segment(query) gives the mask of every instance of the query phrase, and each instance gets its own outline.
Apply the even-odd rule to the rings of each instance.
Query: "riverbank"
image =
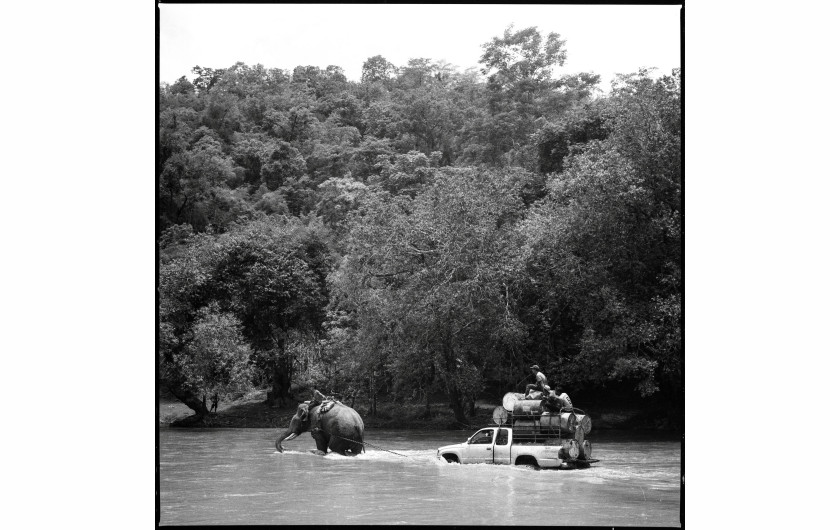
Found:
[[[279,408],[270,408],[265,402],[267,390],[256,390],[239,399],[227,402],[220,400],[217,412],[211,414],[199,423],[192,423],[193,411],[175,398],[164,393],[159,398],[159,425],[163,427],[208,427],[281,428],[287,426],[299,403],[308,398],[299,394],[295,403]],[[401,429],[455,429],[459,427],[454,421],[451,412],[445,403],[431,403],[431,418],[422,418],[425,408],[421,405],[407,405],[384,401],[377,404],[377,415],[371,414],[367,405],[361,406],[357,402],[355,408],[362,415],[366,428]],[[470,419],[470,425],[463,426],[464,429],[485,425],[492,420],[492,412],[496,405],[485,402],[476,402],[476,417]]]
[[[159,427],[238,428],[282,428],[288,426],[289,421],[296,411],[297,403],[308,399],[304,394],[297,395],[298,402],[279,408],[272,408],[265,404],[267,389],[254,391],[236,400],[219,402],[218,410],[197,424],[192,421],[193,411],[166,392],[161,392],[158,402]],[[491,423],[493,409],[501,404],[500,400],[481,399],[476,401],[476,416],[469,418],[469,425],[460,425],[456,423],[447,402],[431,402],[430,407],[431,417],[424,419],[425,405],[402,404],[384,400],[377,402],[377,415],[370,414],[368,403],[356,403],[356,409],[362,415],[366,428],[381,429],[417,429],[436,430],[455,429],[472,430]],[[596,409],[584,407],[592,419],[594,430],[672,430],[667,421],[650,415],[640,409],[613,406]]]

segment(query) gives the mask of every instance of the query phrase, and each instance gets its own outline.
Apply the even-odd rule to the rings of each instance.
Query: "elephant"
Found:
[[[281,442],[293,439],[303,432],[310,431],[312,436],[315,440],[318,454],[326,454],[328,450],[337,453],[347,455],[356,455],[363,451],[364,424],[361,417],[354,409],[339,402],[324,402],[317,400],[310,400],[299,404],[295,415],[291,420],[288,429],[281,433],[275,444],[276,449],[282,453],[283,449]]]

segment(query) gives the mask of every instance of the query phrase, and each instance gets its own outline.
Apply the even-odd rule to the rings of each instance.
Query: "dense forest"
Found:
[[[379,54],[364,61],[360,82],[348,80],[340,67],[297,66],[292,72],[238,63],[228,68],[194,67],[194,77],[159,86],[157,211],[159,304],[158,381],[200,416],[208,414],[202,395],[235,396],[255,387],[270,388],[268,399],[273,406],[288,403],[292,383],[318,388],[346,400],[370,400],[376,395],[428,406],[430,396],[445,396],[455,421],[466,422],[477,395],[522,389],[529,365],[539,364],[552,386],[566,392],[643,400],[678,427],[683,418],[681,71],[659,76],[645,70],[617,76],[608,95],[598,92],[599,76],[589,73],[558,74],[566,59],[565,43],[558,34],[510,28],[478,49],[482,69],[459,71],[446,62],[417,57],[398,67]]]

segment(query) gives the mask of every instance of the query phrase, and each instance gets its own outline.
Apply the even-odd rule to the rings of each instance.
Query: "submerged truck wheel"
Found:
[[[455,463],[460,464],[460,462],[457,456],[452,454],[443,454],[445,455],[441,455],[447,463]]]
[[[535,469],[539,469],[539,465],[536,460],[533,456],[524,455],[517,458],[515,462],[515,466],[524,466],[531,467]]]

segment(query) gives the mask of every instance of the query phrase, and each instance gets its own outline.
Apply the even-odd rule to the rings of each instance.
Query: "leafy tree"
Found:
[[[513,26],[508,26],[501,38],[495,37],[489,42],[482,45],[484,52],[479,60],[485,65],[481,73],[488,74],[490,83],[499,87],[503,90],[510,89],[528,91],[550,80],[552,76],[552,69],[563,65],[566,59],[565,40],[561,40],[559,35],[551,32],[545,40],[535,26],[513,32]]]
[[[235,395],[250,389],[252,373],[249,361],[252,351],[242,336],[240,323],[231,314],[221,311],[218,305],[208,301],[204,291],[207,279],[208,264],[213,258],[208,236],[187,237],[186,244],[177,258],[161,264],[159,276],[160,308],[160,346],[158,352],[158,374],[160,382],[185,404],[196,412],[196,421],[209,414],[201,396],[215,391],[225,395]]]
[[[367,186],[363,183],[348,177],[342,178],[331,178],[319,185],[320,199],[315,210],[328,226],[334,227],[343,224],[348,214],[358,206],[361,199],[367,190]]]
[[[678,73],[655,81],[644,74],[623,77],[604,108],[592,109],[589,118],[570,122],[566,131],[575,133],[574,123],[598,123],[599,135],[606,131],[606,138],[573,145],[563,163],[563,172],[550,177],[548,197],[531,212],[523,229],[526,239],[526,269],[534,280],[532,306],[535,326],[531,333],[535,343],[550,345],[542,351],[546,362],[563,362],[564,381],[598,384],[622,380],[633,381],[639,394],[646,397],[664,391],[663,401],[680,403],[682,362],[679,328],[682,276],[679,264],[681,254],[680,117]],[[583,139],[589,134],[584,126]]]
[[[431,58],[414,58],[409,60],[407,65],[399,68],[395,84],[398,89],[409,90],[419,88],[430,83],[435,73]]]
[[[187,150],[191,144],[191,138],[199,123],[199,114],[191,108],[179,107],[166,108],[161,111],[159,117],[159,128],[158,135],[161,157],[165,160],[169,158],[174,154]]]
[[[282,191],[276,191],[270,192],[264,186],[260,189],[265,191],[265,193],[260,193],[261,197],[255,205],[255,209],[263,212],[269,215],[275,215],[286,216],[290,214],[289,208]]]
[[[315,106],[315,113],[321,120],[332,119],[338,126],[347,126],[356,128],[360,130],[364,129],[364,122],[362,101],[350,92],[345,90],[341,92],[333,94],[329,94],[319,99]]]
[[[396,71],[396,67],[380,55],[376,55],[367,59],[363,65],[361,77],[362,83],[384,82],[391,79]]]
[[[240,140],[234,144],[231,154],[231,158],[235,165],[234,170],[241,181],[253,187],[258,187],[262,179],[262,174],[263,160],[267,158],[266,153],[270,148],[265,141],[253,136],[244,137],[240,136]]]
[[[406,154],[397,154],[392,156],[382,155],[378,158],[376,168],[380,171],[369,179],[370,184],[375,185],[393,194],[405,194],[414,197],[432,177],[434,172],[431,168],[440,164],[441,154],[435,151],[430,158],[421,152],[412,151]]]
[[[218,356],[221,349],[234,345],[231,355],[238,355],[245,351],[233,332],[233,318],[241,325],[241,335],[253,352],[251,359],[256,368],[264,372],[274,386],[267,400],[276,405],[289,398],[290,379],[294,372],[295,360],[285,348],[290,332],[319,331],[327,300],[326,277],[330,267],[329,251],[324,242],[323,229],[316,224],[306,226],[299,222],[275,218],[254,220],[234,227],[219,236],[204,235],[193,237],[182,257],[171,260],[161,272],[161,324],[163,365],[178,367],[167,373],[167,382],[177,389],[175,395],[193,409],[200,411],[188,388],[194,388],[206,372],[204,357]],[[206,318],[205,337],[196,342],[196,326],[202,323]],[[220,336],[212,329],[220,329],[227,342],[215,342]]]
[[[481,370],[500,356],[518,340],[521,328],[512,311],[517,301],[511,262],[516,253],[512,228],[521,213],[522,205],[511,182],[502,176],[471,170],[441,170],[413,201],[404,196],[368,193],[353,221],[350,256],[338,286],[354,301],[359,330],[358,354],[371,368],[406,366],[424,367],[427,373],[434,372],[447,392],[456,421],[466,423],[466,406],[481,385]],[[415,384],[428,386],[421,378]]]
[[[363,111],[363,126],[362,128],[367,136],[372,136],[376,138],[382,139],[395,137],[397,133],[396,123],[398,122],[399,112],[395,105],[389,101],[376,101],[369,104]]]
[[[170,93],[174,94],[178,94],[193,95],[195,92],[195,88],[192,83],[187,80],[185,76],[181,76],[170,88]]]
[[[292,76],[292,84],[303,85],[312,90],[316,99],[320,100],[346,90],[347,80],[342,68],[331,64],[330,66],[323,70],[315,66],[299,66],[294,69]]]
[[[285,141],[275,141],[265,145],[261,155],[261,163],[260,176],[261,180],[271,192],[298,180],[306,173],[306,162],[297,150]]]
[[[353,152],[349,165],[351,174],[356,178],[362,181],[368,180],[370,176],[378,173],[381,167],[379,165],[380,156],[390,157],[396,153],[389,140],[366,137]]]
[[[280,91],[288,84],[288,75],[281,70],[274,69],[266,70],[263,65],[248,66],[242,62],[238,62],[229,68],[222,71],[211,88],[216,91],[232,95],[240,99],[251,97],[251,98],[264,96],[269,93]]]
[[[312,134],[313,126],[317,122],[317,118],[313,112],[314,101],[306,92],[295,92],[285,103],[287,109],[273,109],[266,112],[263,121],[263,125],[270,134],[289,143],[299,142],[307,139]]]
[[[405,137],[396,143],[403,144],[409,149],[422,151],[427,154],[436,151],[451,153],[453,147],[455,134],[463,124],[463,113],[450,96],[448,90],[441,83],[434,83],[427,86],[400,93],[396,99],[402,120],[398,122],[398,130]]]
[[[307,159],[308,171],[314,182],[320,183],[330,178],[338,178],[347,173],[353,156],[362,138],[357,128],[348,126],[341,126],[340,121],[331,117],[320,125],[319,142],[314,148]]]
[[[197,76],[192,83],[194,87],[204,94],[207,94],[221,78],[225,71],[224,69],[214,69],[205,67],[195,66],[191,72]]]
[[[232,142],[234,133],[241,130],[242,117],[239,111],[237,97],[220,91],[212,91],[206,99],[206,105],[202,114],[201,123],[207,127],[215,131],[224,142]]]
[[[553,79],[554,69],[564,65],[566,58],[565,42],[555,33],[550,33],[545,40],[536,28],[530,27],[514,32],[512,26],[507,28],[501,38],[497,37],[483,45],[484,52],[480,59],[484,66],[482,73],[488,75],[486,112],[478,115],[467,129],[472,145],[466,152],[465,162],[481,162],[499,166],[520,166],[533,171],[537,169],[537,152],[531,141],[540,118],[556,118],[570,107],[587,99],[598,78],[587,73]]]
[[[256,220],[222,240],[223,257],[215,266],[214,276],[222,280],[216,285],[217,295],[243,322],[245,335],[255,349],[270,353],[265,364],[270,373],[273,389],[268,398],[269,403],[279,404],[290,397],[289,388],[294,369],[294,359],[287,354],[285,347],[290,331],[319,330],[327,300],[326,279],[329,268],[329,254],[318,226],[307,227],[299,223],[280,224]]]
[[[231,161],[224,154],[220,143],[208,136],[204,136],[190,150],[173,155],[165,164],[159,182],[159,198],[162,204],[165,217],[170,223],[190,222],[198,231],[204,228],[204,223],[200,210],[205,203],[210,199],[215,188],[225,185],[226,180],[233,179],[235,175]]]
[[[592,140],[605,140],[610,132],[607,128],[605,115],[606,105],[605,100],[597,100],[583,106],[570,110],[563,118],[556,122],[542,121],[540,129],[534,134],[539,157],[538,164],[539,172],[548,173],[562,172],[564,168],[563,162],[575,145],[584,144]]]
[[[254,205],[250,201],[250,196],[247,190],[243,188],[231,189],[224,187],[219,187],[212,190],[210,196],[206,202],[202,204],[202,222],[216,232],[225,232],[233,223],[246,221],[255,217]]]
[[[249,363],[251,349],[242,336],[240,323],[231,314],[219,312],[218,304],[212,304],[200,310],[192,328],[191,339],[185,347],[173,356],[171,364],[164,364],[164,372],[168,374],[170,370],[177,373],[184,380],[183,384],[189,387],[194,395],[217,393],[224,395],[242,394],[252,388],[252,367]]]

